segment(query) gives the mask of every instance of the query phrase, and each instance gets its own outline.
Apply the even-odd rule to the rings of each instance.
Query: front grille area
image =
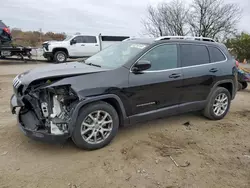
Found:
[[[21,96],[22,95],[22,91],[24,86],[21,81],[18,77],[17,75],[13,81],[13,89],[14,93],[18,96]]]
[[[19,78],[17,77],[19,76],[16,76],[13,81],[13,86],[15,89],[19,89],[18,88],[21,84],[21,82]]]
[[[48,43],[44,43],[43,45],[42,43],[43,48],[47,50],[46,51],[50,50],[48,48],[49,44]]]

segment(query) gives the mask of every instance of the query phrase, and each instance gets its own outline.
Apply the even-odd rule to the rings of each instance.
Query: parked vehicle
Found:
[[[125,39],[129,38],[130,37],[120,36],[103,36],[100,34],[99,36],[95,36],[79,35],[69,36],[63,41],[47,41],[43,43],[43,48],[44,52],[43,56],[49,61],[53,61],[53,60],[58,63],[62,63],[66,61],[68,57],[69,58],[76,58],[89,57],[95,54],[105,48],[113,44],[124,40]]]
[[[11,35],[10,30],[2,21],[1,19],[0,21],[0,45],[2,45],[6,43],[9,43],[11,40]]]
[[[212,120],[220,120],[226,115],[235,96],[237,89],[237,72],[236,63],[222,43],[203,41],[207,39],[197,37],[191,38],[177,39],[168,36],[155,39],[132,39],[111,46],[90,57],[84,62],[76,62],[37,68],[19,75],[13,80],[14,94],[11,98],[11,111],[17,114],[19,127],[28,136],[35,139],[54,142],[63,141],[71,137],[76,145],[80,148],[90,150],[102,148],[111,142],[117,133],[119,127],[121,126],[191,111],[202,111],[205,116]],[[20,110],[16,111],[17,106]]]
[[[238,77],[238,90],[243,90],[247,88],[248,86],[248,82],[250,82],[250,71],[242,67],[240,67],[238,62],[237,61]]]
[[[31,56],[31,50],[33,49],[21,46],[13,46],[12,43],[12,38],[10,30],[3,22],[3,21],[0,20],[0,58],[10,57],[13,56],[17,56],[22,58],[23,60],[24,56],[26,56],[30,58]]]

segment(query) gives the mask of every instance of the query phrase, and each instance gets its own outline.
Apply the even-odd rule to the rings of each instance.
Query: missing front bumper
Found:
[[[17,114],[17,122],[18,126],[20,129],[26,136],[35,140],[51,143],[62,143],[66,141],[70,136],[70,134],[56,135],[48,133],[46,130],[36,130],[38,119],[33,115],[32,114],[34,113],[30,112],[26,113],[25,118],[23,114],[21,114],[21,110],[17,111],[16,108],[21,107],[18,103],[18,101],[15,95],[13,95],[10,100],[10,109],[13,114]],[[22,115],[22,119],[21,117]]]
[[[18,121],[18,125],[21,131],[28,137],[34,140],[40,141],[48,143],[63,143],[68,140],[68,139],[70,136],[69,134],[59,135],[53,135],[46,132],[40,131],[38,131],[30,130],[26,128],[19,122]]]

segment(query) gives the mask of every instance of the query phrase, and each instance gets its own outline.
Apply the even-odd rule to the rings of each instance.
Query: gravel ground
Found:
[[[36,142],[27,138],[21,133],[16,125],[16,117],[11,114],[9,108],[9,100],[12,93],[12,80],[16,74],[31,68],[48,65],[35,63],[23,64],[0,65],[0,187],[11,188],[19,187],[28,188],[42,188],[49,187],[72,188],[102,188],[106,187],[113,188],[119,187],[155,188],[224,188],[228,187],[243,188],[250,188],[250,90],[240,91],[233,102],[229,114],[222,121],[209,121],[197,113],[188,114],[157,120],[122,128],[115,139],[109,146],[97,151],[88,152],[77,149],[71,141],[61,145],[53,145]],[[169,156],[181,166],[176,166]],[[183,126],[185,122],[189,122],[189,126]]]

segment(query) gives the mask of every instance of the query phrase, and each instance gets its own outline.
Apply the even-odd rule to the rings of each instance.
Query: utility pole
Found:
[[[42,41],[42,28],[39,29],[40,35],[40,44]]]

